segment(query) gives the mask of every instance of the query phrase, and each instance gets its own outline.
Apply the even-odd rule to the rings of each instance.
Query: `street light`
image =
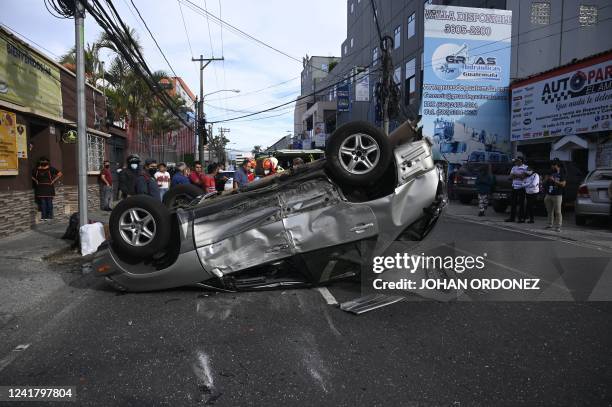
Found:
[[[227,92],[240,93],[240,90],[236,89],[222,89],[203,95],[202,99],[203,98],[204,98],[211,95],[222,92]]]

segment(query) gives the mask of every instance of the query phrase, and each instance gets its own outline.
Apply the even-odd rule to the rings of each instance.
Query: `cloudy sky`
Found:
[[[287,57],[240,36],[195,12],[186,0],[133,0],[177,74],[184,78],[194,93],[199,91],[198,64],[190,61],[192,56],[217,57],[224,56],[225,61],[211,63],[204,72],[204,94],[221,89],[239,89],[241,93],[219,93],[206,98],[205,110],[210,121],[234,117],[289,101],[299,95],[301,63]],[[329,56],[340,54],[340,45],[346,34],[346,0],[311,0],[307,2],[278,0],[255,1],[245,0],[189,0],[195,4],[251,35],[300,60],[305,54]],[[35,46],[54,58],[66,52],[74,43],[74,21],[54,18],[47,11],[42,0],[3,0],[4,8],[11,11],[0,15],[0,23],[33,41]],[[255,145],[269,146],[293,129],[293,109],[291,105],[283,109],[239,121],[224,123],[223,127],[229,128],[230,148],[249,150]],[[115,5],[125,22],[136,30],[143,45],[147,62],[152,70],[170,70],[137,15],[129,0],[113,0]],[[86,42],[94,42],[102,31],[91,17],[86,17]],[[263,90],[262,89],[282,82],[286,83]],[[185,19],[186,31],[181,16],[181,8]]]

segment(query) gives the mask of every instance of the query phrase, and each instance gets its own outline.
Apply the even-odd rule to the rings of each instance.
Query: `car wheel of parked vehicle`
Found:
[[[164,206],[169,209],[174,209],[187,206],[190,203],[197,197],[204,194],[204,191],[199,187],[195,185],[191,184],[185,184],[181,185],[176,185],[171,188],[164,194],[163,201]]]
[[[580,215],[575,215],[575,221],[576,225],[580,226],[584,226],[586,223],[586,216]]]
[[[469,204],[471,203],[473,198],[472,197],[471,195],[459,195],[459,201],[463,204]]]
[[[127,256],[131,259],[143,259],[161,251],[167,244],[170,236],[171,222],[170,214],[160,201],[150,196],[140,195],[127,198],[119,203],[112,211],[109,222],[109,227],[113,248],[121,254]]]
[[[326,150],[327,166],[332,177],[341,184],[347,184],[355,186],[362,186],[374,183],[383,175],[390,163],[392,153],[388,138],[377,128],[366,122],[352,122],[339,127],[330,137]]]
[[[504,203],[499,203],[495,202],[494,204],[493,202],[493,208],[496,213],[505,213],[506,210],[508,205]]]

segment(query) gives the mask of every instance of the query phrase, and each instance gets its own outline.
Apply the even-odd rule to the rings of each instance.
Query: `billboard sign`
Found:
[[[43,58],[28,48],[20,44],[0,29],[0,100],[31,108],[57,117],[63,116],[60,74],[59,68],[51,62]]]
[[[370,89],[369,70],[365,69],[364,71],[356,75],[355,80],[355,101],[366,101],[366,102],[370,100]]]
[[[609,130],[612,126],[612,52],[593,60],[563,69],[540,78],[534,78],[518,84],[512,90],[512,106],[511,133],[512,141],[562,136]]]
[[[434,158],[446,160],[453,165],[468,161],[508,161],[510,149],[508,102],[508,90],[510,71],[512,12],[506,10],[471,8],[431,5],[426,5],[424,16],[425,20],[422,113],[423,134],[432,140],[434,147]]]
[[[0,175],[18,175],[18,166],[16,118],[16,114],[4,110],[0,110]]]
[[[350,87],[348,82],[344,82],[344,83],[337,85],[336,91],[337,103],[337,112],[346,112],[350,111]]]

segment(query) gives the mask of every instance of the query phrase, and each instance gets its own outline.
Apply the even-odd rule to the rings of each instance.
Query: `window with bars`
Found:
[[[407,32],[408,38],[410,38],[414,36],[416,32],[416,29],[415,12],[408,17],[408,21]]]
[[[87,133],[87,172],[96,171],[100,171],[104,161],[105,157],[105,139],[102,137]]]
[[[598,14],[598,10],[596,6],[590,5],[580,5],[579,10],[579,24],[582,26],[591,26],[597,24]]]
[[[394,49],[396,49],[400,47],[401,43],[401,26],[399,26],[395,28],[394,33]]]
[[[547,25],[550,23],[550,19],[551,7],[549,2],[542,2],[538,1],[531,4],[531,23],[538,25]]]

